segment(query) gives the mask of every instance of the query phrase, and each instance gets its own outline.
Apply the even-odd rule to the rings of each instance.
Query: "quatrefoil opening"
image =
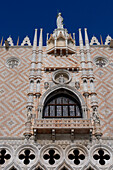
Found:
[[[99,149],[98,152],[98,154],[94,154],[93,158],[96,160],[99,160],[100,165],[105,165],[107,160],[111,159],[110,158],[110,157],[107,153],[106,155],[103,149]]]
[[[28,149],[27,148],[24,152],[24,154],[20,154],[19,157],[20,160],[25,160],[23,161],[25,165],[27,165],[31,162],[29,161],[35,159],[35,155],[30,153],[32,152]]]
[[[54,152],[56,151],[54,149],[50,149],[48,152],[48,154],[44,154],[43,158],[46,160],[48,160],[49,164],[51,165],[55,164],[55,161],[59,159],[60,159],[60,155]]]
[[[85,159],[85,155],[80,153],[81,152],[77,149],[75,149],[74,148],[73,153],[69,154],[68,157],[70,160],[74,160],[74,164],[77,165],[79,165],[82,159],[83,161]]]

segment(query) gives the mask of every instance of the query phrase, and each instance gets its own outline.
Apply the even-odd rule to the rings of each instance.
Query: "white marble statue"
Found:
[[[93,110],[93,116],[92,114],[93,118],[94,123],[100,124],[100,121],[98,112],[97,107],[94,107]]]
[[[58,13],[57,22],[57,28],[63,28],[63,16],[62,18],[61,13]]]
[[[65,80],[64,81],[64,76],[62,74],[59,78],[59,82],[60,84],[64,84]]]

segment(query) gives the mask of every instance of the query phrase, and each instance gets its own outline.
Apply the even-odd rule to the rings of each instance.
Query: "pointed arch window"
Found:
[[[50,97],[49,98],[46,102],[43,113],[43,117],[46,118],[67,118],[71,117],[80,118],[82,117],[82,113],[81,108],[79,101],[77,101],[76,97],[70,94],[71,95],[64,93],[63,94],[61,90],[61,94],[59,91],[57,95]]]

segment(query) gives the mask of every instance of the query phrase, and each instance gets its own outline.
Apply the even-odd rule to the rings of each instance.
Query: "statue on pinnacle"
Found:
[[[58,30],[59,28],[63,28],[63,16],[62,18],[61,13],[58,13],[57,22],[57,26]]]

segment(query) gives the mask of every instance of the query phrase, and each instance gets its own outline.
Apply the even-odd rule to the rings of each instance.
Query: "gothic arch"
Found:
[[[56,91],[57,90],[63,89],[68,91],[72,93],[76,96],[79,101],[80,102],[83,114],[83,118],[85,118],[88,116],[86,115],[84,110],[86,109],[86,104],[83,97],[81,93],[74,88],[65,84],[66,85],[62,85],[60,84],[56,86],[55,86],[50,89],[47,90],[42,96],[40,100],[39,107],[38,105],[38,110],[39,116],[38,114],[39,117],[37,118],[41,119],[42,117],[43,109],[45,101],[49,95]]]
[[[39,163],[34,165],[28,170],[36,170],[37,168],[41,168],[43,170],[47,169],[46,168],[43,164]]]
[[[40,164],[45,166],[48,167],[48,170],[50,167],[53,168],[57,166],[61,165],[62,161],[62,158],[64,158],[64,152],[61,146],[59,146],[55,144],[48,144],[50,145],[46,145],[41,148],[40,153]],[[54,164],[50,164],[47,160],[47,163],[44,158],[44,155],[49,153],[49,149],[50,151],[51,149],[55,151],[55,153],[60,155],[59,159],[55,159],[55,160]]]
[[[62,170],[63,167],[64,169],[64,167],[68,169],[69,170],[73,170],[73,168],[64,161],[63,163],[56,168],[56,170]]]
[[[111,165],[112,165],[113,155],[112,148],[109,146],[105,144],[97,144],[93,146],[90,151],[91,159],[91,161],[97,163],[98,167],[102,167],[103,165],[98,163],[97,160],[94,159],[93,156],[98,150],[102,150],[105,152],[103,153],[109,155],[110,158],[108,159],[105,158],[104,161],[105,159],[105,163],[104,167],[107,168]]]
[[[5,144],[2,145],[0,145],[0,151],[4,150],[6,155],[8,154],[10,157],[7,159],[9,160],[8,163],[4,162],[3,165],[2,163],[0,167],[3,168],[1,167],[6,167],[3,169],[7,170],[9,168],[5,168],[8,167],[12,164],[14,156],[14,148],[13,150],[12,146]],[[2,156],[2,155],[0,152],[1,156]],[[3,153],[3,155],[4,155],[4,154]]]
[[[99,168],[91,162],[89,162],[80,170],[88,170],[90,168],[93,170],[99,170]]]
[[[67,146],[65,150],[65,157],[66,163],[67,161],[69,165],[70,163],[72,166],[76,168],[76,167],[79,168],[85,166],[85,165],[89,159],[89,153],[87,147],[86,147],[81,144],[73,144],[68,146]],[[75,158],[80,160],[79,164],[75,164],[73,160],[73,163],[71,160],[70,162],[69,155],[71,152],[71,155],[73,150],[74,152],[73,153],[74,157],[77,157]],[[76,155],[75,154],[75,152],[76,152],[75,150],[76,150],[80,151],[79,152],[78,156],[79,154],[84,155],[84,159],[82,159]],[[82,170],[84,170],[83,168]],[[87,170],[86,168],[85,170]]]
[[[38,156],[38,152],[39,152],[37,148],[33,145],[29,144],[25,144],[20,146],[16,149],[15,154],[14,162],[18,162],[17,161],[21,164],[23,165],[23,167],[27,165],[30,166],[28,165],[33,166],[33,164],[37,164],[39,157]],[[24,164],[24,160],[26,156],[25,151],[28,150],[30,151],[28,155],[31,154],[35,156],[32,160],[33,162],[29,162],[28,164]],[[20,155],[25,155],[24,159],[20,159],[19,156]],[[29,160],[31,161],[31,159]]]
[[[8,165],[3,169],[6,170],[11,170],[11,168],[16,168],[17,170],[21,170],[20,166],[17,164],[13,162],[12,163]]]

